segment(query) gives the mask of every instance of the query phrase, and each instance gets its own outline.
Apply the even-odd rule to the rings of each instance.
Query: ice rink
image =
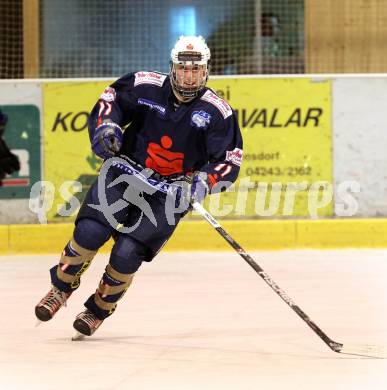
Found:
[[[107,255],[98,255],[83,278],[82,285],[53,320],[35,327],[34,307],[49,289],[49,267],[58,261],[58,255],[0,256],[1,317],[0,322],[0,389],[104,389],[252,389],[273,390],[299,389],[328,390],[387,389],[387,360],[356,357],[333,353],[236,253],[187,253],[161,253],[152,263],[143,265],[114,315],[106,320],[94,336],[78,342],[70,341],[73,334],[72,321],[83,308],[83,302],[96,288],[107,260]],[[341,250],[337,251],[281,251],[252,253],[253,257],[289,296],[335,341],[387,345],[387,250]]]

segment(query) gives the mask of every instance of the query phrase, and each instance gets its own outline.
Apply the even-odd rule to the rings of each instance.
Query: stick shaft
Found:
[[[254,260],[221,226],[205,208],[200,203],[197,202],[193,203],[193,208],[203,216],[207,221],[235,250],[256,272],[288,306],[292,308],[292,309],[333,351],[338,352],[339,353],[344,344],[337,343],[332,340],[318,327],[300,307],[293,302],[293,301],[259,265]]]

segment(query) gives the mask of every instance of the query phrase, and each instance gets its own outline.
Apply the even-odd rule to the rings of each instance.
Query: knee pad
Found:
[[[128,236],[124,235],[119,235],[116,240],[111,253],[109,263],[115,270],[123,274],[131,274],[136,272],[146,257],[148,252],[148,248],[143,244],[135,240]]]
[[[74,238],[77,243],[84,248],[91,250],[97,250],[110,238],[112,233],[110,229],[101,223],[95,220],[88,218],[84,218],[79,220],[75,228],[74,233]]]

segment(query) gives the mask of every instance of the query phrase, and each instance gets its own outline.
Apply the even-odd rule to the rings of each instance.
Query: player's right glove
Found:
[[[117,124],[113,122],[104,122],[96,128],[94,136],[92,140],[92,149],[95,154],[104,159],[114,156],[120,149],[122,145],[123,133],[121,127]]]

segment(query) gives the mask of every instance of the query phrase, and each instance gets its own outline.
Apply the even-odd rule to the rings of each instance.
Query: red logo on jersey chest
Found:
[[[161,139],[161,145],[151,142],[148,145],[147,151],[148,157],[145,162],[146,167],[150,168],[162,175],[166,176],[183,172],[183,167],[184,153],[177,152],[173,152],[168,150],[172,147],[173,142],[171,138],[167,136],[163,136]]]

